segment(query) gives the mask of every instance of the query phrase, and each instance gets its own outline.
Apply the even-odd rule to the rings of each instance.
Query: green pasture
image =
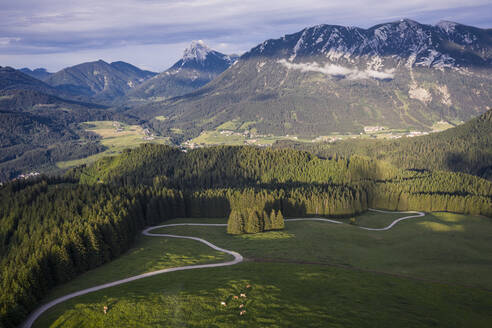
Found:
[[[323,222],[286,222],[286,230],[252,235],[229,236],[222,227],[195,227],[187,226],[163,228],[153,231],[201,237],[223,248],[237,251],[245,257],[245,261],[235,266],[168,273],[85,295],[60,304],[43,315],[36,323],[35,327],[490,327],[492,320],[492,247],[490,243],[492,224],[489,218],[443,213],[435,213],[401,222],[389,231],[365,231],[356,226],[383,227],[402,215],[368,212],[356,218],[356,225],[342,225]],[[81,276],[75,280],[56,289],[46,300],[77,290],[160,268],[199,263],[224,261],[230,258],[195,241],[153,237],[138,237],[134,248],[116,260]],[[176,219],[165,223],[193,222],[208,223],[226,222],[224,219]],[[108,306],[108,314],[103,313],[103,306]],[[236,299],[243,292],[247,297]]]

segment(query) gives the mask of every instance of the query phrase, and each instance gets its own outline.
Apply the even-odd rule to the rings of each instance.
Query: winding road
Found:
[[[211,224],[189,223],[180,223],[178,224],[169,224],[149,227],[143,230],[142,234],[146,236],[177,238],[194,240],[203,243],[215,250],[223,252],[231,255],[235,258],[231,261],[209,264],[191,265],[164,269],[150,272],[115,281],[74,292],[53,300],[43,305],[30,314],[24,323],[19,327],[26,328],[31,328],[34,322],[45,312],[49,309],[58,304],[66,301],[75,297],[133,281],[165,273],[177,271],[205,268],[228,266],[234,265],[243,261],[243,256],[237,252],[221,248],[213,244],[206,240],[197,237],[187,236],[183,236],[168,234],[160,234],[150,233],[151,230],[168,227],[179,226],[209,226],[224,227],[228,224]],[[361,229],[375,231],[384,231],[390,229],[400,221],[412,218],[425,216],[425,213],[413,211],[403,212],[396,212],[368,209],[371,211],[385,213],[395,213],[416,214],[399,218],[395,220],[389,225],[383,228],[379,228],[357,227]],[[322,218],[294,218],[292,219],[285,219],[286,222],[293,221],[321,221],[339,224],[347,224],[340,221]]]
[[[387,211],[372,209],[367,209],[370,211],[382,213],[393,213],[412,214],[416,215],[411,215],[399,218],[391,222],[388,226],[381,228],[373,228],[357,226],[358,228],[371,231],[385,231],[390,229],[400,222],[407,219],[425,216],[425,213],[421,212],[413,211],[399,212]],[[321,221],[333,223],[338,224],[348,224],[343,222],[335,220],[328,219],[322,218],[295,218],[293,219],[286,219],[283,221]]]

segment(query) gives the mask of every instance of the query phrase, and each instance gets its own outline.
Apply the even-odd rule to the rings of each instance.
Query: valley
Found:
[[[409,137],[409,138],[426,135],[430,133],[441,132],[455,126],[450,123],[441,121],[433,125],[432,131],[428,132],[405,129],[392,129],[387,127],[373,126],[365,126],[363,131],[358,134],[341,133],[337,132],[330,135],[319,136],[311,138],[294,135],[277,136],[272,134],[258,134],[254,127],[250,131],[247,127],[256,123],[250,122],[239,123],[238,121],[233,120],[224,123],[212,131],[202,131],[199,136],[184,142],[180,145],[186,148],[192,148],[216,145],[250,145],[263,147],[270,146],[279,141],[291,141],[309,143],[316,143],[327,142],[331,143],[351,139],[390,139],[398,139],[404,137]]]

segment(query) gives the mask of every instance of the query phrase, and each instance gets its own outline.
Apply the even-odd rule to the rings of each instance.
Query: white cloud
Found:
[[[21,40],[21,38],[15,37],[0,37],[0,46],[7,46],[13,43],[13,42],[17,42]]]
[[[299,70],[303,72],[318,72],[330,76],[342,76],[348,79],[354,80],[361,79],[367,79],[371,78],[376,79],[394,79],[394,69],[387,70],[383,71],[378,71],[367,69],[362,71],[356,68],[348,68],[340,65],[336,65],[331,63],[327,63],[323,66],[322,66],[315,62],[309,63],[291,63],[284,59],[281,59],[276,62],[282,65],[289,69]]]

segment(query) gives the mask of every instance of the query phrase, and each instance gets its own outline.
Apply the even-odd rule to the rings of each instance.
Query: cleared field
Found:
[[[145,279],[83,296],[58,305],[40,318],[35,327],[236,327],[285,327],[289,326],[318,327],[489,327],[491,322],[492,256],[490,241],[492,222],[488,218],[467,216],[445,213],[435,213],[424,217],[403,221],[388,231],[364,231],[352,225],[340,225],[321,222],[287,222],[285,230],[254,235],[228,236],[222,227],[170,227],[154,231],[201,237],[221,247],[237,251],[247,258],[246,262],[230,267],[176,272]],[[111,268],[116,261],[99,268],[98,279],[90,277],[96,270],[87,273],[75,290],[140,272],[138,268],[153,268],[177,256],[169,256],[155,260],[161,246],[173,254],[189,244],[186,258],[201,261],[208,261],[221,256],[193,241],[166,239],[166,245],[153,245],[150,251],[141,242],[150,238],[140,238],[135,249],[140,251],[122,256],[118,266]],[[383,226],[402,215],[370,213],[357,217],[357,225],[374,227]],[[199,222],[210,223],[226,222],[224,219],[177,219],[165,223]],[[66,285],[59,288],[54,294],[61,295],[75,289]],[[234,300],[233,296],[245,292],[247,298]],[[240,303],[247,312],[240,316]],[[108,314],[104,315],[103,306],[109,306]],[[146,259],[138,255],[145,253],[150,256]],[[181,261],[174,261],[171,266],[180,265]],[[124,273],[128,265],[135,268]]]
[[[425,280],[475,286],[492,290],[492,246],[489,239],[492,234],[492,220],[484,217],[477,217],[446,213],[433,213],[420,218],[413,218],[399,223],[388,231],[366,231],[351,225],[341,225],[322,222],[286,222],[285,230],[278,232],[270,232],[254,235],[229,236],[219,229],[204,230],[197,227],[170,227],[154,233],[162,233],[165,229],[166,233],[189,235],[207,239],[218,246],[237,251],[249,259],[312,262],[402,275]],[[400,215],[369,212],[356,218],[357,225],[378,228],[385,226]]]
[[[120,153],[125,149],[138,147],[140,144],[147,143],[169,144],[168,138],[158,137],[154,137],[150,138],[140,126],[136,125],[127,125],[121,122],[109,121],[93,121],[81,123],[85,130],[98,134],[101,138],[101,144],[109,148],[103,152],[84,158],[75,160],[59,162],[57,163],[57,167],[63,169],[85,164],[90,164],[103,157],[115,155]]]
[[[305,139],[301,139],[294,136],[273,136],[253,137],[249,137],[239,132],[229,135],[220,132],[223,131],[204,131],[197,137],[191,140],[190,142],[199,144],[210,145],[242,145],[246,144],[259,145],[270,145],[277,141],[282,140],[293,140],[307,142],[311,142],[311,140]]]
[[[489,309],[492,304],[490,293],[482,291],[471,291],[462,287],[453,287],[353,271],[325,266],[270,263],[254,263],[250,262],[226,268],[188,271],[160,276],[84,296],[60,305],[55,312],[50,313],[39,321],[38,327],[347,327],[489,327],[492,319]],[[246,293],[246,298],[234,300],[241,293]],[[103,313],[103,306],[108,306],[108,314]],[[239,315],[244,308],[246,313]]]

